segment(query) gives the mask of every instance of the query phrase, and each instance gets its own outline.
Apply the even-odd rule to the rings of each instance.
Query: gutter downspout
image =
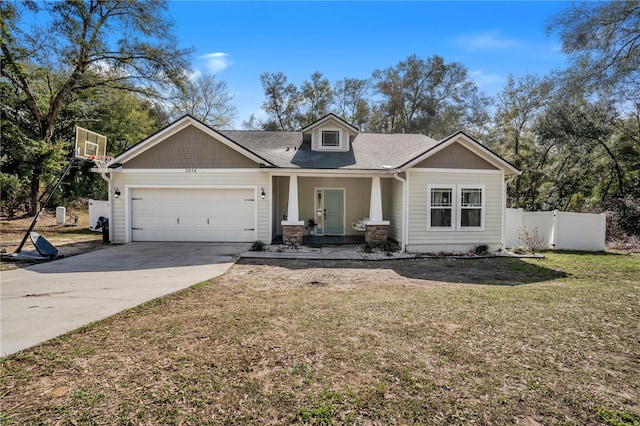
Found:
[[[113,242],[113,222],[112,224],[113,218],[113,204],[112,200],[113,188],[113,183],[111,178],[106,176],[106,172],[101,170],[100,174],[102,178],[108,183],[108,194],[109,216],[109,241]]]
[[[406,247],[408,244],[408,209],[407,184],[406,179],[400,177],[397,172],[393,174],[394,178],[402,183],[403,187],[403,220],[402,241],[403,251],[406,252]]]

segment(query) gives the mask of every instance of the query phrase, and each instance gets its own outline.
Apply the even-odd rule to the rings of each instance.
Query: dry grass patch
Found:
[[[88,210],[74,210],[67,216],[67,223],[63,225],[56,224],[55,211],[45,211],[37,223],[34,230],[42,235],[57,248],[62,255],[69,256],[83,253],[105,247],[102,243],[102,236],[100,232],[89,231]],[[7,253],[14,253],[32,222],[33,216],[15,219],[0,219],[0,250]],[[35,262],[30,261],[12,262],[0,263],[0,270],[7,270],[30,265]],[[22,251],[31,251],[35,250],[29,238]],[[70,218],[77,214],[79,218],[77,226],[73,226],[73,222]]]
[[[344,262],[340,265],[309,261],[269,261],[266,265],[247,260],[216,279],[112,317],[2,361],[2,424],[363,424],[505,424],[637,424],[639,420],[640,370],[640,257],[618,255],[548,254],[545,260],[489,259],[474,261],[422,260],[379,262]],[[495,285],[483,285],[493,275]]]

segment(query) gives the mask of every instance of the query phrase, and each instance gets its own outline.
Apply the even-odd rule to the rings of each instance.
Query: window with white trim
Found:
[[[340,147],[340,132],[336,130],[323,130],[322,133],[321,147]]]
[[[454,190],[453,186],[434,186],[429,188],[428,213],[428,228],[447,229],[453,229],[453,198]]]
[[[485,197],[485,187],[482,185],[428,185],[427,216],[427,226],[429,230],[484,230]]]
[[[460,220],[459,225],[460,228],[481,228],[483,225],[483,188],[479,187],[460,187],[460,193],[459,216]]]

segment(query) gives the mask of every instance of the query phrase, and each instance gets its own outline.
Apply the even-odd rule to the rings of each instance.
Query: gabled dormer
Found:
[[[302,129],[303,138],[310,138],[312,151],[325,152],[344,152],[349,151],[351,142],[358,133],[358,129],[343,120],[334,114],[329,114]]]

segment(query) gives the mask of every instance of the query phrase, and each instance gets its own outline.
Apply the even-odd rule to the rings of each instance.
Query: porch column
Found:
[[[376,176],[372,177],[371,185],[370,208],[369,219],[365,224],[365,242],[372,244],[380,244],[387,241],[388,226],[391,222],[383,220],[382,207],[381,186],[380,177]]]
[[[376,176],[372,177],[371,188],[370,207],[369,220],[372,222],[379,222],[383,220],[382,208],[381,189],[380,177]]]
[[[297,175],[289,176],[289,188],[288,201],[287,220],[282,221],[281,223],[283,227],[283,242],[286,244],[290,244],[298,246],[302,244],[302,240],[304,225],[304,221],[299,221],[298,194]]]

